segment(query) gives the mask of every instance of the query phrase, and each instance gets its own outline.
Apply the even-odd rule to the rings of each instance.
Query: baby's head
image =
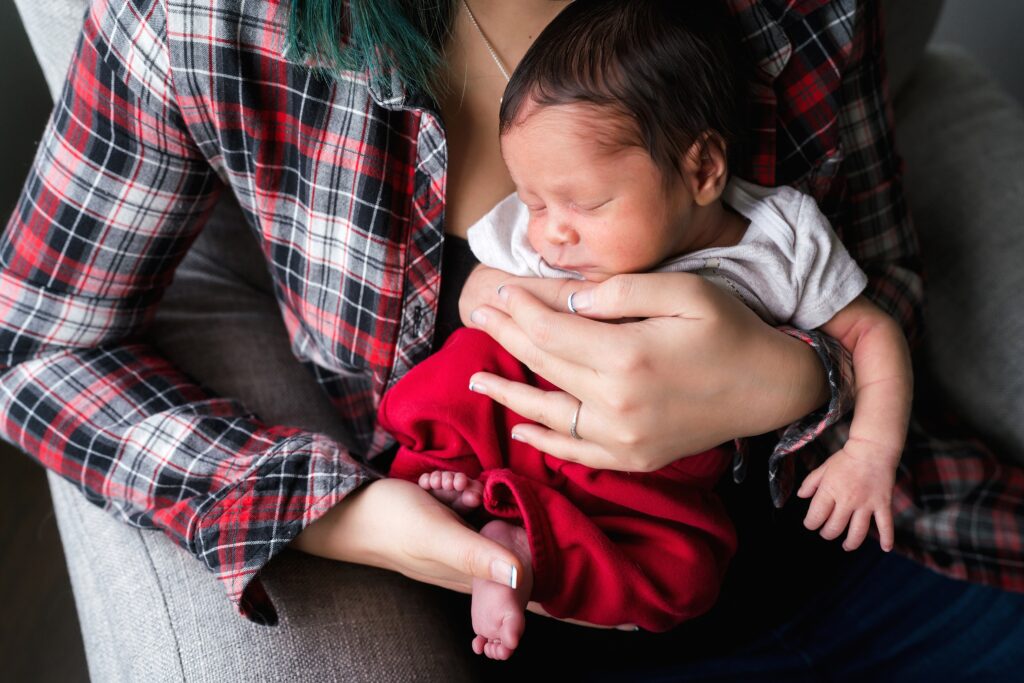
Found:
[[[602,280],[618,273],[647,271],[670,256],[704,246],[721,210],[719,199],[727,178],[728,162],[742,136],[746,81],[742,52],[732,21],[719,0],[575,0],[543,31],[520,63],[506,89],[499,116],[502,152],[520,197],[530,210],[529,242],[551,265],[582,272],[587,279]]]

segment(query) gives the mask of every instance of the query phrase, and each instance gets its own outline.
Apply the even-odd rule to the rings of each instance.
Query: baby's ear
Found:
[[[684,155],[683,166],[684,175],[688,188],[696,203],[701,206],[706,206],[718,200],[724,190],[728,177],[727,151],[725,142],[717,132],[706,131],[697,138]]]

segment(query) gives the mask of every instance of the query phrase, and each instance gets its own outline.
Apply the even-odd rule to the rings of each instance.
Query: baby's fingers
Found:
[[[839,537],[847,527],[852,513],[851,509],[842,507],[840,504],[836,504],[828,520],[819,533],[825,540],[833,540]]]
[[[843,545],[844,550],[848,551],[852,551],[860,547],[869,532],[871,520],[871,510],[856,510],[853,514],[849,524],[849,529]]]
[[[801,498],[807,498],[814,494],[817,490],[821,480],[825,472],[824,466],[819,466],[812,471],[806,476],[796,495]]]
[[[876,511],[874,515],[876,525],[879,532],[879,539],[882,550],[888,552],[892,550],[894,546],[894,525],[891,506],[887,506],[884,508]]]
[[[811,502],[807,513],[805,517],[804,524],[806,528],[813,531],[822,526],[832,513],[835,505],[835,501],[833,497],[819,490],[814,496]]]

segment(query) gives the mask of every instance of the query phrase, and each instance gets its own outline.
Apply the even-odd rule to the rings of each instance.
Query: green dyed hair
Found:
[[[437,99],[446,82],[442,50],[453,20],[456,7],[455,0],[291,0],[288,40],[289,52],[323,63],[327,72],[367,70],[371,80],[386,92],[390,90],[391,78],[396,75],[404,87],[421,91]]]

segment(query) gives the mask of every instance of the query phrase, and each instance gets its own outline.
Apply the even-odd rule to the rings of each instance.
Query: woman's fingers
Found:
[[[560,391],[547,391],[523,383],[512,381],[490,373],[480,372],[472,376],[470,382],[471,390],[485,395],[525,418],[554,430],[569,437],[569,429],[572,418],[580,402],[570,394]],[[577,432],[582,439],[601,441],[605,435],[601,427],[602,421],[595,419],[591,413],[590,429],[587,433],[587,413],[585,405],[580,410],[577,420]],[[580,441],[571,439],[575,444]]]
[[[522,330],[533,344],[547,352],[563,359],[587,365],[591,358],[604,358],[617,348],[618,328],[596,323],[584,317],[572,314],[567,307],[568,296],[553,309],[524,289],[512,285],[502,288],[501,297],[511,321]],[[582,283],[571,282],[566,291],[575,292]],[[589,357],[581,356],[581,351],[586,351]]]
[[[579,346],[601,338],[601,334],[589,334],[584,337],[577,332],[573,333],[567,329],[554,335],[555,327],[550,328],[550,334],[542,333],[540,343],[534,341],[529,334],[536,334],[539,328],[535,326],[529,332],[507,314],[494,308],[485,307],[473,312],[474,322],[517,359],[533,371],[554,384],[575,394],[587,394],[593,382],[595,373],[591,367],[575,362],[591,358],[602,358],[606,356],[596,353],[586,353]],[[577,346],[570,348],[562,342],[552,342],[553,337],[576,335]],[[563,319],[576,323],[573,316],[564,314]],[[540,344],[556,347],[557,354]],[[519,292],[524,298],[531,296],[524,292]],[[533,299],[537,306],[542,307],[540,303]],[[549,311],[549,315],[559,315]]]
[[[591,468],[620,471],[630,471],[628,464],[616,458],[604,448],[588,440],[576,440],[557,432],[538,425],[520,424],[513,429],[513,438],[526,443],[540,451],[566,461],[583,464]]]
[[[683,318],[700,316],[703,309],[701,302],[707,295],[705,289],[708,282],[699,276],[689,273],[648,273],[640,274],[617,275],[592,288],[580,292],[573,297],[573,304],[578,313],[589,318],[604,319],[640,318],[674,316]]]
[[[486,305],[501,309],[506,308],[501,295],[506,286],[519,287],[529,292],[550,309],[558,311],[566,311],[566,302],[570,293],[592,287],[592,283],[576,280],[553,278],[516,277],[502,271],[480,265],[474,269],[466,283],[460,303],[460,312],[465,311],[464,319],[468,319],[473,309]],[[464,306],[470,306],[469,310],[465,310]]]

